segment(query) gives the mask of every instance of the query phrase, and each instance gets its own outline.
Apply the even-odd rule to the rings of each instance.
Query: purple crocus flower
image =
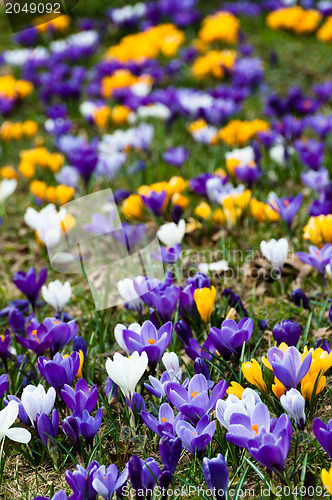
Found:
[[[146,388],[150,393],[159,398],[166,396],[166,388],[169,382],[181,383],[182,377],[182,373],[180,370],[175,376],[167,371],[162,373],[160,380],[159,380],[151,375],[149,376],[150,386],[146,383],[144,384]]]
[[[159,249],[158,254],[157,252],[153,252],[151,253],[152,257],[161,262],[163,262],[166,264],[173,264],[181,257],[182,247],[180,243],[172,247],[161,246]]]
[[[313,431],[317,440],[322,447],[326,452],[332,461],[332,418],[325,424],[320,418],[316,418],[313,422]]]
[[[182,146],[177,146],[179,147],[173,147],[166,151],[163,155],[163,157],[164,161],[179,168],[181,168],[184,163],[188,157],[189,153],[189,151]]]
[[[237,177],[241,180],[248,185],[249,188],[251,188],[259,178],[262,174],[262,173],[259,169],[258,165],[255,162],[253,165],[239,166],[234,169],[234,172]]]
[[[303,361],[300,353],[294,346],[290,346],[285,352],[276,347],[270,348],[267,354],[267,358],[271,366],[276,377],[284,386],[288,391],[292,388],[297,388],[298,384],[302,380],[309,370],[311,364],[312,356],[311,351],[306,355]]]
[[[98,161],[97,144],[97,140],[93,140],[91,144],[84,142],[78,147],[72,150],[69,155],[69,159],[72,166],[74,166],[83,178],[86,184],[94,171],[97,165]]]
[[[16,335],[17,342],[27,349],[30,349],[38,355],[42,355],[50,346],[51,334],[44,325],[40,325],[36,319],[32,317],[31,324],[26,326],[26,337]]]
[[[75,493],[70,496],[69,499],[65,491],[64,490],[60,490],[52,496],[52,498],[50,499],[50,497],[38,496],[33,499],[34,500],[80,500],[82,499],[81,495],[79,493]]]
[[[2,361],[6,364],[6,359],[11,356],[11,354],[9,350],[11,343],[11,338],[10,333],[8,328],[6,328],[3,335],[0,335],[0,357]]]
[[[90,413],[93,411],[97,403],[98,397],[98,390],[96,385],[93,385],[90,391],[88,384],[85,379],[81,378],[76,384],[75,389],[66,384],[64,385],[64,389],[61,390],[61,397],[65,404],[73,411],[75,410],[81,414],[86,410]]]
[[[317,115],[310,116],[306,118],[306,125],[312,129],[321,139],[325,139],[332,129],[332,117],[331,115],[327,116],[321,114],[317,114]]]
[[[324,143],[318,142],[313,139],[310,139],[306,141],[299,140],[295,141],[294,145],[299,155],[301,161],[308,167],[314,170],[318,170],[322,164],[324,152]]]
[[[99,408],[96,413],[95,417],[91,416],[87,410],[83,410],[82,414],[78,411],[75,410],[73,413],[73,417],[78,421],[79,425],[80,433],[86,440],[89,445],[92,446],[94,438],[98,432],[102,421],[102,410],[103,409]]]
[[[228,300],[228,304],[239,312],[243,313],[246,316],[248,316],[248,312],[244,306],[242,301],[239,295],[234,292],[231,288],[227,288],[223,290],[223,296]]]
[[[5,393],[8,391],[9,387],[8,376],[7,374],[4,374],[0,376],[0,399],[2,399],[3,398]]]
[[[303,262],[310,265],[316,269],[325,281],[325,271],[326,267],[330,262],[332,258],[332,244],[327,243],[320,249],[315,246],[309,246],[309,253],[301,252],[297,252],[297,257]]]
[[[67,482],[70,487],[75,493],[79,493],[82,499],[91,500],[96,500],[98,493],[94,489],[92,485],[93,481],[97,476],[97,472],[99,465],[97,461],[92,461],[85,470],[81,465],[77,465],[75,470],[73,472],[68,469],[65,473],[65,478]]]
[[[303,291],[303,290],[298,288],[293,290],[291,297],[291,299],[296,306],[298,307],[302,307],[305,309],[310,309],[310,300],[307,296]]]
[[[141,416],[145,424],[155,433],[161,437],[166,436],[171,436],[175,437],[175,429],[176,425],[179,420],[184,419],[184,416],[179,413],[175,419],[174,414],[172,409],[168,403],[163,403],[159,409],[159,414],[158,419],[146,411],[141,411]]]
[[[224,359],[229,360],[232,354],[235,354],[235,356],[240,357],[242,349],[244,343],[248,342],[252,334],[254,325],[252,319],[248,318],[242,318],[238,324],[233,319],[226,320],[222,322],[220,329],[214,327],[210,329],[209,337],[215,348]]]
[[[253,457],[264,466],[271,470],[276,470],[282,473],[284,468],[285,463],[289,449],[292,433],[292,425],[287,414],[282,414],[278,419],[274,426],[273,430],[269,431],[262,429],[255,438],[248,440],[247,447]]]
[[[269,204],[273,210],[279,214],[281,218],[285,221],[288,226],[290,226],[302,203],[303,199],[303,195],[301,193],[293,198],[287,198],[287,197],[279,199],[276,195],[273,199]]]
[[[182,385],[171,382],[172,383],[167,384],[166,389],[168,400],[182,413],[194,423],[214,409],[218,400],[223,398],[226,392],[227,384],[225,380],[221,380],[214,388],[211,393],[210,398],[208,392],[208,382],[203,374],[195,374],[189,383],[187,391]]]
[[[198,456],[201,456],[203,451],[209,444],[215,432],[216,425],[214,421],[210,422],[210,419],[208,415],[204,415],[198,422],[195,428],[190,422],[183,421],[179,421],[176,426],[176,431],[182,442],[183,447],[186,447],[194,456],[196,451]]]
[[[174,438],[163,436],[159,444],[159,450],[164,467],[164,469],[169,471],[173,475],[176,469],[176,467],[180,458],[181,453],[182,449],[181,438]]]
[[[54,387],[58,394],[60,395],[60,391],[66,384],[71,385],[77,374],[80,366],[80,358],[78,352],[73,352],[70,356],[64,357],[59,353],[55,354],[52,360],[46,358],[42,356],[38,357],[38,367],[41,374],[50,385]]]
[[[32,266],[27,273],[20,271],[14,274],[13,282],[17,287],[28,299],[33,307],[35,307],[39,294],[41,288],[44,284],[46,280],[47,276],[47,272],[46,268],[42,268],[38,276],[35,269]]]
[[[158,192],[152,190],[147,194],[145,195],[141,195],[141,198],[145,206],[156,216],[160,216],[162,213],[166,199],[167,194],[165,190],[160,190],[162,191]]]
[[[80,438],[81,434],[80,429],[80,422],[76,418],[72,416],[69,416],[63,420],[62,425],[62,430],[63,432],[70,440],[75,449],[79,452],[80,450]]]
[[[225,458],[220,452],[217,456],[211,459],[205,457],[202,462],[203,473],[207,484],[214,497],[218,500],[223,500],[227,491],[229,476]]]
[[[214,178],[214,175],[211,173],[203,173],[189,181],[190,187],[193,191],[203,196],[207,196],[207,181],[210,179]]]
[[[139,496],[139,492],[146,492],[146,498],[149,499],[152,497],[152,492],[158,479],[160,474],[160,470],[156,460],[152,458],[148,458],[145,460],[140,459],[137,455],[133,455],[128,462],[128,471],[130,480],[133,487],[136,491],[136,496]]]
[[[272,332],[274,337],[278,344],[285,343],[289,346],[296,346],[297,343],[301,335],[301,327],[297,323],[290,320],[286,320],[279,323],[275,325]]]
[[[329,183],[329,171],[325,168],[321,168],[316,171],[310,169],[310,170],[301,174],[301,179],[304,184],[312,189],[317,191],[321,191],[327,187]]]
[[[100,466],[94,474],[94,478],[92,484],[94,490],[98,492],[105,500],[111,500],[115,491],[120,490],[127,480],[128,474],[128,470],[127,468],[120,474],[115,464],[111,464],[107,469],[104,465]]]
[[[271,420],[269,411],[266,405],[262,403],[258,403],[254,408],[250,416],[242,413],[233,413],[230,418],[230,424],[228,427],[228,431],[226,435],[226,439],[233,444],[246,449],[248,440],[253,438],[263,429],[270,431]]]
[[[133,280],[135,289],[140,298],[151,308],[154,308],[162,324],[166,323],[171,319],[173,312],[176,311],[182,288],[172,284],[172,273],[168,272],[163,283],[156,279],[152,279],[144,278],[140,279],[136,278]]]
[[[170,343],[172,338],[173,328],[173,324],[169,321],[158,330],[156,328],[151,321],[145,321],[142,326],[140,333],[126,329],[122,331],[123,340],[130,353],[138,351],[140,355],[143,351],[147,353],[150,367],[154,370],[162,355],[165,351]]]
[[[50,448],[51,443],[52,444],[53,440],[52,438],[56,439],[58,434],[59,419],[59,415],[56,409],[53,409],[50,417],[44,413],[40,414],[42,415],[37,414],[36,425],[37,430],[39,435],[46,447]]]

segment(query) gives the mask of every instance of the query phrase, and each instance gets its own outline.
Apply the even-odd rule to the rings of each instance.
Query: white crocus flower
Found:
[[[179,359],[176,353],[174,352],[165,352],[162,358],[162,361],[170,377],[171,381],[177,382],[182,380],[182,372],[179,366]]]
[[[56,396],[56,392],[54,388],[50,387],[46,394],[44,387],[40,384],[37,386],[29,385],[25,387],[22,394],[21,401],[27,414],[34,426],[36,421],[36,416],[37,414],[41,415],[42,413],[49,414],[53,408]]]
[[[209,270],[211,272],[215,271],[218,272],[223,271],[227,271],[229,270],[229,266],[227,261],[226,260],[222,260],[217,262],[208,264],[209,263],[200,263],[198,266],[198,270],[204,274],[208,274]]]
[[[234,413],[238,413],[246,415],[251,417],[256,405],[262,402],[259,396],[254,390],[248,388],[243,391],[241,400],[236,395],[232,394],[229,395],[226,400],[218,400],[216,406],[216,416],[221,425],[227,429],[230,424],[230,418]]]
[[[57,281],[50,282],[48,286],[43,285],[42,290],[42,295],[45,302],[52,306],[58,311],[62,311],[65,305],[69,302],[71,295],[71,286],[68,280],[63,285],[59,280],[55,280]]]
[[[236,149],[233,150],[225,153],[226,162],[227,160],[236,160],[239,162],[239,166],[247,166],[251,163],[255,161],[255,155],[254,150],[251,146],[247,146],[247,147]]]
[[[127,303],[129,308],[137,311],[141,310],[144,304],[143,300],[139,296],[136,291],[133,280],[129,278],[122,279],[124,280],[119,280],[118,285],[118,290],[119,294],[123,300]]]
[[[169,247],[172,247],[182,242],[185,232],[185,222],[182,218],[177,225],[173,222],[162,225],[158,230],[157,235],[160,241],[165,245]]]
[[[263,240],[260,244],[260,248],[263,255],[272,265],[274,269],[280,271],[282,268],[287,258],[288,250],[288,242],[286,238],[282,238],[278,240],[272,239],[268,241]]]
[[[42,242],[49,247],[53,247],[59,243],[62,234],[61,223],[67,214],[66,209],[61,209],[58,213],[54,204],[49,204],[39,212],[31,207],[28,208],[25,214],[24,219],[27,225],[34,230],[37,231],[38,236]]]
[[[123,339],[123,330],[127,329],[135,332],[139,334],[140,334],[141,330],[141,326],[137,323],[134,323],[130,324],[127,328],[125,325],[118,323],[115,327],[114,332],[115,338],[120,347],[126,352],[128,356],[129,356],[131,352],[127,347]]]
[[[128,357],[123,356],[119,353],[114,353],[113,362],[109,357],[106,361],[106,370],[109,376],[113,381],[114,383],[118,385],[125,396],[129,400],[131,400],[134,394],[136,386],[146,369],[148,364],[148,357],[145,351],[140,354],[136,351],[130,356]]]
[[[0,443],[5,436],[12,440],[21,443],[28,443],[31,438],[31,434],[28,430],[19,427],[15,428],[10,428],[14,423],[18,415],[19,410],[19,406],[16,401],[12,400],[8,404],[4,409],[0,411]]]
[[[299,391],[294,388],[292,388],[283,395],[281,396],[280,401],[281,404],[285,410],[294,420],[296,424],[299,429],[303,429],[305,422],[306,418],[305,413],[305,401],[303,397]]]
[[[4,179],[4,180],[0,182],[0,203],[4,202],[9,196],[11,196],[16,189],[17,185],[17,180],[15,179]]]

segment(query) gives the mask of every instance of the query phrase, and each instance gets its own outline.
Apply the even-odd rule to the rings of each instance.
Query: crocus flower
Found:
[[[223,359],[229,360],[232,354],[235,354],[238,358],[241,354],[243,343],[247,343],[253,333],[253,321],[249,318],[242,318],[238,324],[233,319],[226,320],[222,322],[220,329],[214,327],[210,329],[209,337],[219,354],[225,358]]]
[[[217,456],[211,459],[205,457],[202,462],[203,473],[207,484],[210,490],[212,495],[218,500],[223,500],[227,491],[229,475],[225,459],[223,455],[220,452]]]
[[[164,190],[158,192],[151,190],[145,195],[141,194],[141,198],[144,204],[153,214],[157,216],[161,215],[162,212],[164,207],[167,195],[166,191]]]
[[[68,469],[65,473],[65,478],[67,482],[70,487],[75,493],[79,493],[82,498],[89,500],[96,500],[98,493],[94,489],[92,485],[93,481],[97,476],[97,472],[99,465],[97,461],[92,461],[85,470],[81,465],[76,465],[76,468],[73,472]]]
[[[321,477],[323,484],[326,489],[327,493],[328,492],[332,491],[332,465],[329,470],[328,472],[326,469],[322,469],[321,473]]]
[[[243,390],[241,398],[234,394],[229,394],[226,400],[218,399],[216,406],[216,416],[221,425],[227,429],[229,428],[231,416],[236,413],[244,414],[251,418],[251,416],[255,408],[261,401],[260,397],[257,392],[249,388]]]
[[[50,347],[50,343],[52,335],[51,334],[44,325],[40,325],[33,317],[31,324],[26,326],[26,337],[16,335],[17,342],[27,349],[34,351],[38,355],[42,355]]]
[[[307,296],[303,291],[302,289],[296,289],[292,291],[291,299],[297,307],[302,307],[305,309],[310,309],[310,300]]]
[[[294,419],[295,423],[299,429],[303,430],[306,418],[305,415],[305,401],[301,393],[294,388],[292,388],[280,397],[280,402],[284,409],[288,414],[288,415]]]
[[[301,335],[301,327],[297,323],[290,320],[286,320],[279,323],[275,325],[272,332],[274,337],[278,344],[285,343],[289,346],[296,346],[297,342],[298,342]]]
[[[41,415],[37,414],[36,427],[39,435],[45,445],[45,446],[49,448],[52,442],[52,438],[57,438],[58,432],[59,419],[59,415],[56,409],[53,409],[52,413],[50,418],[47,414],[43,413]]]
[[[94,478],[92,482],[92,485],[95,491],[96,491],[106,500],[111,500],[115,491],[119,490],[125,483],[127,479],[128,475],[128,470],[127,468],[120,474],[115,464],[111,464],[107,469],[104,465],[100,466],[94,474]]]
[[[250,416],[244,413],[233,413],[230,417],[230,424],[228,428],[228,432],[226,435],[226,439],[230,442],[236,445],[244,448],[247,447],[248,440],[254,438],[263,429],[270,431],[270,424],[271,420],[269,411],[266,405],[262,403],[259,403],[254,406],[253,410]]]
[[[136,350],[131,356],[127,358],[118,353],[114,353],[113,362],[109,357],[107,359],[105,367],[110,378],[118,385],[125,396],[131,402],[136,386],[146,369],[148,364],[148,357],[146,352],[144,350],[140,355]]]
[[[79,425],[80,433],[86,440],[89,445],[92,446],[94,438],[98,432],[102,421],[102,410],[103,409],[99,408],[96,413],[95,417],[91,416],[87,410],[83,410],[82,414],[75,410],[73,413],[73,417],[78,421]]]
[[[4,374],[0,376],[0,399],[2,399],[5,393],[8,391],[9,387],[8,376],[7,374]]]
[[[46,327],[47,330],[50,334],[50,351],[52,356],[56,353],[60,351],[63,347],[74,339],[75,339],[78,331],[78,327],[75,321],[73,320],[65,322],[59,320],[55,318],[45,318],[42,324]],[[32,327],[35,323],[35,320],[32,318],[31,323]]]
[[[37,387],[30,385],[26,386],[23,391],[21,398],[22,405],[23,405],[26,412],[34,426],[35,426],[37,418],[37,414],[41,415],[43,413],[48,416],[52,409],[54,405],[56,394],[55,390],[52,386],[48,389],[47,394],[44,388],[40,383]]]
[[[157,233],[158,238],[162,243],[168,247],[173,247],[176,245],[181,243],[185,233],[185,222],[182,218],[177,225],[173,222],[162,225],[159,229]]]
[[[159,450],[164,467],[167,470],[173,475],[181,455],[182,448],[181,439],[179,438],[175,439],[165,436],[160,440],[159,446]]]
[[[122,332],[123,341],[130,353],[136,351],[140,354],[145,351],[147,353],[149,366],[154,370],[162,355],[170,343],[172,338],[173,328],[172,322],[169,321],[158,330],[156,328],[151,321],[145,321],[139,333],[125,328]]]
[[[139,492],[147,492],[147,497],[149,500],[152,496],[152,492],[158,479],[160,474],[160,470],[156,460],[152,458],[148,458],[145,460],[140,459],[137,455],[133,455],[128,462],[128,471],[130,480],[133,487],[136,491],[136,495],[139,496]]]
[[[294,145],[300,157],[300,160],[309,168],[317,171],[321,165],[323,160],[324,152],[324,143],[318,142],[313,139],[310,139],[306,141],[299,140],[295,141]]]
[[[161,437],[166,435],[175,437],[175,428],[178,421],[184,418],[180,412],[175,419],[174,414],[172,409],[168,403],[163,403],[159,409],[159,414],[158,419],[146,411],[141,411],[141,417],[144,422],[153,432],[157,434]]]
[[[182,413],[194,423],[198,422],[198,419],[209,413],[215,406],[218,400],[223,398],[226,392],[227,384],[225,380],[221,380],[213,389],[210,396],[208,394],[208,383],[203,374],[196,374],[190,381],[187,390],[179,384],[171,382],[166,387],[167,396],[170,402]]]
[[[62,430],[65,435],[68,436],[72,444],[78,452],[80,449],[80,438],[81,434],[80,429],[80,424],[79,420],[72,416],[70,416],[65,418],[62,422]]]
[[[293,346],[289,346],[284,353],[281,349],[274,347],[269,349],[267,355],[267,359],[271,366],[276,377],[284,386],[288,391],[292,388],[297,388],[298,384],[305,376],[309,370],[312,358],[312,354],[310,351],[303,359],[299,351]]]
[[[288,242],[286,238],[282,238],[276,241],[274,238],[268,241],[263,240],[260,245],[260,248],[263,255],[272,265],[275,270],[280,272],[287,258],[288,250]]]
[[[40,272],[38,276],[34,268],[32,266],[27,273],[20,271],[15,273],[13,281],[17,287],[28,299],[33,307],[35,306],[39,295],[40,290],[45,282],[47,277],[47,271],[44,267]]]
[[[197,288],[194,293],[194,298],[197,309],[201,317],[206,324],[208,322],[212,313],[213,307],[215,301],[216,295],[216,290],[214,286],[211,286],[211,288]]]
[[[164,161],[179,168],[182,167],[183,164],[186,160],[189,154],[189,151],[182,146],[177,146],[179,147],[173,147],[167,150],[163,155],[163,157]]]
[[[65,491],[64,490],[60,490],[53,495],[51,499],[49,498],[51,497],[38,496],[33,499],[35,500],[68,500],[68,497]],[[74,494],[70,496],[70,500],[80,500],[81,498],[80,494],[78,493],[74,493]]]
[[[18,415],[19,409],[18,403],[12,400],[8,404],[4,409],[0,411],[0,443],[5,436],[12,440],[18,442],[23,443],[27,443],[31,440],[31,435],[29,431],[25,429],[21,428],[11,428],[16,419]]]
[[[248,312],[244,306],[242,301],[239,295],[234,292],[231,288],[225,288],[223,291],[223,296],[228,300],[228,304],[239,312],[243,312],[244,316],[248,316]]]
[[[71,287],[69,281],[67,281],[63,284],[58,280],[51,282],[46,287],[45,284],[42,288],[42,295],[44,300],[55,309],[59,312],[63,310],[65,305],[69,302],[71,295]]]
[[[182,442],[183,447],[186,447],[194,456],[196,451],[198,455],[201,456],[203,451],[209,444],[215,432],[216,424],[215,426],[215,421],[210,422],[210,419],[208,415],[204,415],[198,422],[195,427],[188,422],[182,420],[177,423],[176,427],[176,431]]]
[[[283,198],[279,199],[276,195],[271,199],[269,204],[273,210],[279,214],[281,218],[285,221],[288,226],[290,226],[302,203],[303,199],[303,196],[300,192],[296,197],[292,198]]]
[[[65,384],[71,385],[78,373],[80,366],[80,357],[77,352],[73,352],[70,356],[64,357],[59,353],[56,353],[52,360],[46,358],[41,356],[38,359],[38,367],[42,375],[47,381],[51,385],[54,387],[58,394]]]
[[[329,171],[325,168],[320,168],[317,172],[313,170],[310,170],[301,174],[301,179],[304,184],[309,187],[317,191],[320,191],[327,187],[329,183]]]
[[[286,414],[282,414],[278,419],[272,431],[262,429],[255,438],[249,439],[247,443],[247,448],[253,457],[264,466],[271,470],[277,470],[282,474],[290,445],[290,442],[292,434],[292,426],[289,418]]]
[[[125,306],[129,309],[133,309],[141,314],[144,303],[138,294],[136,290],[132,279],[128,278],[122,279],[124,280],[119,280],[118,285],[118,291],[120,295],[125,301]]]
[[[330,262],[332,258],[332,246],[329,242],[320,249],[315,246],[309,246],[309,253],[301,252],[297,252],[298,258],[303,262],[310,265],[316,269],[325,281],[325,271],[326,267]]]
[[[326,452],[332,461],[332,419],[329,420],[326,425],[320,418],[316,418],[313,422],[313,431],[317,440],[322,447]]]
[[[247,381],[253,385],[259,388],[260,392],[267,392],[267,388],[262,376],[262,370],[260,366],[256,360],[252,358],[251,362],[246,362],[242,363],[242,372]]]
[[[7,198],[13,194],[16,189],[17,185],[17,180],[15,179],[3,179],[0,183],[0,203],[3,203]]]
[[[96,385],[93,385],[90,391],[88,384],[85,379],[81,378],[76,384],[75,389],[71,388],[69,385],[65,384],[63,389],[61,391],[61,397],[64,402],[72,411],[76,410],[78,412],[82,414],[85,409],[90,413],[93,411],[97,403],[98,397],[98,390]]]

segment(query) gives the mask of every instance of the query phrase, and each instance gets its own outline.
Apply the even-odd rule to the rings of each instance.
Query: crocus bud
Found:
[[[302,307],[305,309],[310,309],[310,300],[304,292],[300,289],[296,289],[292,291],[291,299],[297,307]]]
[[[204,458],[202,464],[203,471],[206,482],[209,488],[217,500],[223,500],[225,496],[228,485],[228,480],[229,476],[227,467],[224,456],[219,453],[216,457],[212,459]]]
[[[280,323],[275,325],[272,332],[274,337],[278,344],[285,343],[289,346],[296,346],[297,343],[301,335],[301,328],[297,323],[290,320],[285,320]]]
[[[301,393],[294,388],[292,388],[280,397],[280,402],[283,407],[288,414],[293,418],[297,426],[301,430],[303,430],[306,418],[305,415],[305,401]]]

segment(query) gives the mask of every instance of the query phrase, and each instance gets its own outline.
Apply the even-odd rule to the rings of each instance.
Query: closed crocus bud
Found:
[[[192,332],[190,328],[187,323],[183,320],[180,320],[175,323],[174,327],[177,334],[181,340],[184,344],[184,345],[188,345],[189,344],[189,340],[193,337]]]
[[[87,344],[85,340],[81,337],[78,336],[74,338],[73,345],[73,351],[80,352],[78,351],[82,351],[85,360],[87,353]]]
[[[37,416],[36,426],[40,437],[45,445],[50,449],[52,444],[53,439],[56,439],[58,434],[59,417],[58,413],[56,409],[54,409],[50,417],[44,413]]]
[[[223,500],[227,491],[229,475],[225,459],[222,454],[219,453],[215,458],[209,459],[206,457],[203,459],[202,466],[205,479],[208,486],[214,497],[218,500]]]
[[[296,346],[297,343],[301,335],[301,328],[297,323],[290,320],[285,320],[280,323],[275,325],[272,332],[274,337],[278,344],[285,343],[289,346]]]
[[[310,300],[307,296],[303,291],[302,289],[294,289],[292,293],[291,298],[292,302],[298,307],[302,307],[305,309],[310,309]]]
[[[35,386],[31,385],[24,388],[21,399],[23,405],[26,412],[35,427],[36,422],[37,414],[41,415],[43,413],[48,416],[52,409],[54,405],[56,394],[55,390],[52,386],[48,389],[47,393],[42,385]]]
[[[80,449],[80,434],[81,436],[80,428],[80,424],[78,420],[72,416],[68,416],[70,417],[65,418],[62,423],[62,430],[65,435],[69,438],[73,446],[78,450]]]
[[[244,376],[248,382],[255,386],[259,388],[259,390],[266,393],[267,392],[267,388],[262,375],[262,370],[260,366],[256,360],[252,358],[251,362],[246,362],[242,363],[242,371]]]
[[[216,290],[214,286],[210,288],[206,288],[196,289],[194,293],[194,298],[198,312],[205,323],[208,322],[212,313],[213,307],[215,301],[216,295]]]
[[[293,418],[297,426],[301,430],[305,429],[304,428],[306,418],[305,415],[305,401],[303,397],[300,392],[293,388],[280,397],[280,402],[283,407],[289,416]]]
[[[180,438],[171,438],[167,436],[161,438],[159,445],[159,450],[162,461],[165,469],[166,469],[173,475],[175,471],[182,452],[182,444]]]

